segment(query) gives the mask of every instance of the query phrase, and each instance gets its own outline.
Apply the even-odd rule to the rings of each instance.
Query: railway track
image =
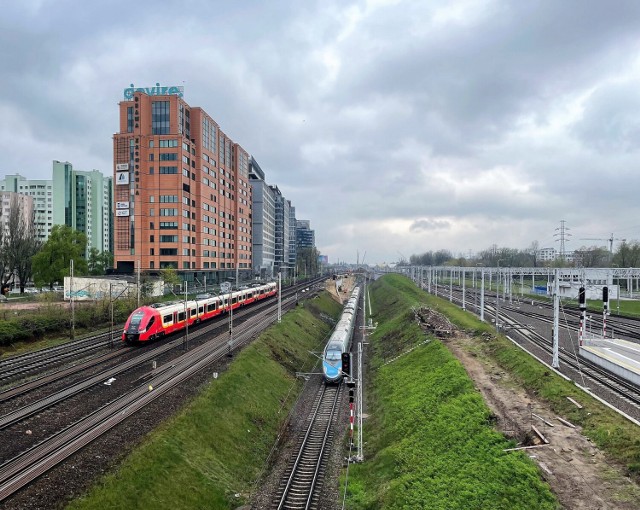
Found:
[[[75,360],[85,356],[94,355],[96,351],[108,348],[113,345],[108,332],[63,344],[58,346],[4,359],[0,363],[0,384],[4,385],[35,372],[41,372],[48,367],[54,367],[71,360]]]
[[[273,508],[280,510],[288,510],[311,509],[317,507],[319,490],[323,477],[334,434],[334,423],[342,393],[342,385],[330,386],[322,384],[316,397],[313,408],[308,420],[309,424],[299,444],[281,481]]]
[[[640,388],[574,353],[574,347],[570,340],[563,343],[561,338],[558,356],[561,363],[563,373],[567,372],[574,381],[582,381],[582,385],[606,400],[616,408],[636,419],[640,419]],[[541,359],[552,359],[551,326],[553,321],[552,317],[543,313],[524,310],[515,306],[506,305],[500,306],[500,323],[504,325],[514,339],[524,348]],[[517,319],[513,315],[520,315],[546,325],[547,336],[531,329],[529,324]],[[447,290],[446,296],[440,296],[462,306],[461,293],[454,293],[452,297]],[[566,332],[570,329],[577,328],[578,322],[577,317],[575,321],[565,321],[560,328]],[[496,307],[485,302],[485,314],[492,316],[495,323],[496,313]],[[465,300],[467,309],[471,308],[478,312],[478,308],[473,304]],[[543,310],[547,310],[551,313],[551,307],[542,307]]]
[[[176,386],[183,383],[205,367],[227,355],[229,351],[227,334],[223,332],[199,346],[184,353],[165,368],[119,397],[48,437],[32,447],[14,456],[0,465],[0,501],[4,500],[111,429],[124,420]],[[258,333],[275,321],[278,316],[273,306],[255,315],[250,323],[235,336],[234,349],[247,343]],[[290,297],[282,304],[286,308],[295,306],[295,298]]]

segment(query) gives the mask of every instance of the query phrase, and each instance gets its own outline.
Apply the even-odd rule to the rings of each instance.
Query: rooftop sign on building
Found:
[[[183,97],[184,91],[184,86],[175,86],[163,87],[157,82],[155,87],[135,87],[134,84],[130,84],[130,87],[124,89],[124,100],[132,100],[135,92],[141,92],[150,96],[169,95],[176,95],[179,97]]]

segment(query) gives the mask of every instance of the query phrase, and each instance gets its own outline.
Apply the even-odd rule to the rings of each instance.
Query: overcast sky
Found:
[[[572,234],[566,248],[609,244],[582,238],[640,238],[640,2],[636,0],[461,1],[211,1],[113,0],[99,3],[74,0],[0,0],[0,151],[0,175],[19,173],[28,178],[51,178],[51,160],[70,161],[76,169],[112,173],[112,136],[118,128],[117,106],[127,86],[185,85],[185,101],[208,112],[228,135],[256,158],[267,176],[295,206],[298,219],[310,219],[318,248],[332,262],[366,257],[366,263],[392,262],[424,251],[445,249],[464,256],[494,245],[525,249],[537,240],[541,247],[560,245],[554,236],[563,219]]]

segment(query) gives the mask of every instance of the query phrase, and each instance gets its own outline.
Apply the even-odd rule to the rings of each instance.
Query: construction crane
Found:
[[[608,241],[609,243],[609,249],[610,253],[613,253],[613,242],[616,241],[626,242],[626,238],[614,238],[612,233],[610,238],[581,238],[581,240],[587,240],[604,241]]]

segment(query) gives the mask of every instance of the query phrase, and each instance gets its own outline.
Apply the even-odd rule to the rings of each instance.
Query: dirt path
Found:
[[[532,424],[549,440],[548,445],[524,451],[538,464],[543,477],[547,480],[564,508],[581,510],[604,509],[619,509],[630,510],[640,508],[640,488],[624,475],[623,471],[606,457],[600,450],[576,429],[563,425],[546,405],[527,394],[515,384],[508,374],[503,371],[489,359],[479,357],[473,349],[473,339],[459,333],[444,342],[464,366],[490,408],[497,417],[497,425],[505,435],[516,438],[520,441],[531,435]],[[541,416],[554,425],[550,427],[531,414]]]
[[[351,275],[342,278],[342,292],[338,292],[336,288],[336,280],[327,280],[325,283],[325,288],[333,298],[337,301],[342,304],[349,298],[354,287],[356,282],[355,276]]]

